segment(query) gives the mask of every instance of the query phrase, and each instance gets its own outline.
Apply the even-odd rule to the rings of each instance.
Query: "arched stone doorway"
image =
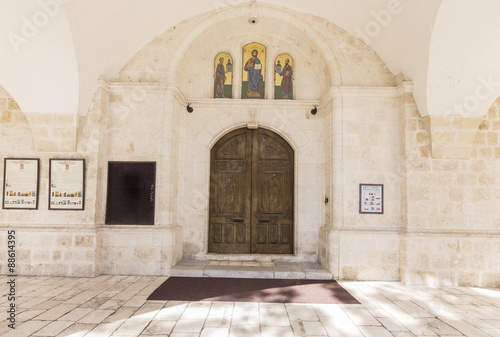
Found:
[[[231,132],[220,139],[211,150],[209,229],[208,251],[214,253],[222,253],[292,254],[294,238],[293,202],[294,198],[294,156],[293,149],[282,137],[271,131],[263,129],[253,129],[242,128]]]

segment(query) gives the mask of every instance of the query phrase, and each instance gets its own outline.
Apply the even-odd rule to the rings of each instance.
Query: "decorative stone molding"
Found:
[[[250,129],[256,129],[259,127],[259,123],[258,123],[256,118],[257,110],[255,109],[250,109],[249,112],[249,119],[247,123],[247,128]]]
[[[111,94],[123,94],[125,93],[138,96],[146,94],[160,94],[173,96],[180,105],[187,105],[188,101],[182,92],[177,86],[163,83],[137,82],[117,82],[109,81],[103,77],[99,77],[98,82],[99,87]],[[110,100],[118,100],[121,98],[115,97],[110,97]]]

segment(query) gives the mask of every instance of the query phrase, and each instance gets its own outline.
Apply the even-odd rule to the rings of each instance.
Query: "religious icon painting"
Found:
[[[216,56],[214,64],[214,98],[232,98],[232,88],[233,60],[230,54],[225,52],[221,52]]]
[[[293,99],[293,58],[288,54],[281,54],[276,58],[275,65],[275,99]]]
[[[262,44],[254,42],[243,47],[243,65],[242,88],[242,99],[263,99],[264,97],[265,78],[266,48]]]

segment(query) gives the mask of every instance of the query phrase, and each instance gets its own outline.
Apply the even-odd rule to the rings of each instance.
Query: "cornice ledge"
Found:
[[[334,86],[329,89],[325,94],[321,100],[323,104],[333,99],[341,97],[398,97],[398,87],[378,87],[356,86]]]
[[[431,236],[464,237],[500,237],[500,231],[496,230],[483,231],[479,230],[405,230],[402,234],[406,236]]]
[[[400,96],[406,93],[413,93],[414,84],[413,81],[403,81],[397,86],[397,90],[398,96]]]
[[[135,93],[139,95],[144,93],[151,94],[158,94],[169,95],[175,97],[179,104],[186,105],[188,101],[181,90],[177,86],[170,84],[166,83],[150,82],[120,82],[110,81],[102,76],[98,80],[98,87],[104,90],[109,93]]]
[[[307,108],[311,108],[315,105],[319,105],[319,101],[315,100],[289,100],[267,99],[224,99],[220,98],[214,99],[215,98],[193,99],[195,98],[187,100],[195,107],[203,107],[207,108],[224,106],[225,107],[238,107],[262,109],[263,108],[297,108],[302,109]]]

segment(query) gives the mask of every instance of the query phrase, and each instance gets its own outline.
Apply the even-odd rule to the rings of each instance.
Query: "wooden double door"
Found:
[[[235,253],[292,254],[294,238],[293,203],[294,197],[294,151],[287,142],[278,135],[268,130],[243,128],[233,131],[220,139],[211,151],[209,230],[209,252],[230,254]]]

